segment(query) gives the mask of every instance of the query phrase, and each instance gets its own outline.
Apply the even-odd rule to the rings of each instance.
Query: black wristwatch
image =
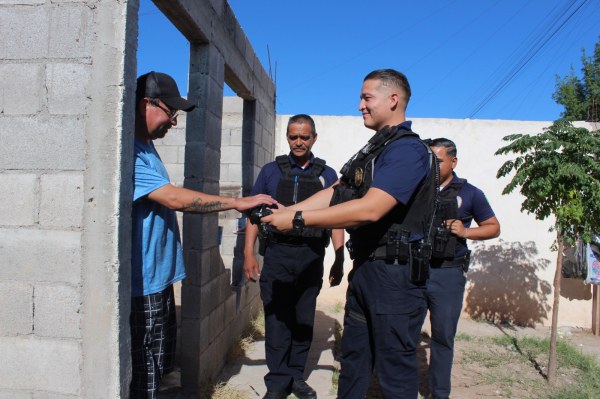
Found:
[[[302,216],[302,211],[297,211],[293,219],[292,224],[295,231],[301,232],[304,228],[305,224],[304,220]]]

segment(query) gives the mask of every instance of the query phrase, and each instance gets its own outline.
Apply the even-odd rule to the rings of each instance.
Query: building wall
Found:
[[[76,397],[115,398],[122,394],[121,381],[127,378],[129,364],[126,339],[128,331],[123,310],[129,307],[129,293],[120,286],[121,277],[128,281],[127,272],[122,274],[120,267],[127,262],[129,244],[118,240],[127,229],[123,224],[131,191],[121,185],[123,181],[130,187],[129,162],[121,158],[122,153],[131,153],[131,139],[122,139],[123,130],[132,130],[131,118],[122,118],[125,114],[132,115],[127,93],[135,76],[135,57],[125,60],[136,46],[126,46],[127,37],[136,36],[124,17],[134,4],[95,1],[93,7],[86,1],[53,2],[43,0],[7,1],[0,4],[0,102],[0,183],[4,187],[0,196],[0,364],[0,398]]]
[[[130,378],[129,331],[132,171],[138,13],[139,1],[99,1],[2,0],[0,4],[0,128],[0,256],[0,398],[127,398]],[[210,193],[219,193],[223,85],[227,83],[244,100],[241,145],[241,181],[222,188],[239,193],[248,191],[262,160],[273,156],[274,88],[226,1],[192,2],[155,0],[156,4],[190,42],[190,97],[199,107],[185,122],[185,149],[176,154],[182,176],[176,183]],[[182,224],[189,278],[182,290],[182,384],[191,390],[218,372],[237,333],[256,309],[257,291],[247,288],[232,292],[230,271],[224,268],[217,243],[218,215],[191,217]]]
[[[496,174],[501,165],[511,157],[494,155],[497,149],[507,144],[501,139],[507,135],[517,133],[535,134],[550,126],[552,122],[511,121],[507,120],[473,120],[414,118],[413,129],[423,138],[445,137],[455,141],[458,151],[457,174],[484,191],[501,224],[501,235],[497,239],[470,243],[473,255],[465,297],[464,316],[487,320],[506,321],[527,325],[550,324],[553,293],[552,285],[556,262],[556,253],[550,250],[556,234],[549,231],[554,220],[538,221],[534,216],[520,212],[523,197],[517,192],[502,196],[502,191],[509,182],[510,178],[496,179]],[[325,159],[330,166],[339,171],[345,162],[361,148],[372,135],[372,131],[364,127],[361,116],[314,116],[318,134],[313,150],[316,155]],[[591,287],[578,280],[562,279],[559,325],[564,325],[591,328],[592,300]],[[290,115],[277,115],[276,154],[288,153],[289,149],[285,137],[286,125]],[[591,131],[594,127],[581,122]]]

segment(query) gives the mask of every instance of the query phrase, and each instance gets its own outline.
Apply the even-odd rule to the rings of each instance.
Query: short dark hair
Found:
[[[456,144],[451,140],[441,137],[443,138],[438,138],[430,140],[428,143],[430,147],[442,147],[446,148],[446,154],[450,156],[451,157],[456,157],[457,155],[457,151]]]
[[[393,69],[380,69],[370,72],[364,79],[364,81],[371,80],[380,80],[384,86],[395,86],[399,88],[404,92],[405,96],[406,106],[410,100],[411,94],[411,90],[410,85],[406,76],[402,73]]]
[[[288,122],[286,130],[286,135],[289,130],[289,126],[292,124],[299,124],[306,123],[310,125],[311,129],[311,133],[313,136],[317,134],[314,120],[309,115],[305,114],[299,114],[292,116],[288,121]]]

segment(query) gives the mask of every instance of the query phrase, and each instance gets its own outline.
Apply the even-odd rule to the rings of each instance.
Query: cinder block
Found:
[[[80,291],[78,288],[61,284],[62,285],[36,284],[35,289],[34,302],[35,306],[34,323],[34,331],[37,336],[64,338],[81,338],[80,326],[81,318],[81,302]]]
[[[0,390],[0,399],[33,399],[32,393],[28,391],[3,390]],[[46,398],[40,397],[40,399],[44,399]],[[1,5],[1,0],[0,3]]]
[[[27,283],[8,281],[4,282],[0,281],[0,335],[23,335],[32,333],[33,325],[33,286]]]
[[[48,42],[49,13],[47,7],[31,7],[30,5],[20,4],[13,7],[6,7],[0,8],[0,37],[2,37],[2,58],[5,60],[21,60],[45,58],[47,56]],[[2,87],[6,84],[3,78]]]
[[[179,146],[155,145],[158,152],[162,161],[166,164],[175,164],[179,163],[178,158]]]
[[[31,226],[36,222],[37,204],[36,198],[37,176],[33,174],[10,173],[8,174],[0,174],[0,187],[3,187],[0,191],[0,225],[9,226]]]
[[[177,127],[172,127],[168,132],[164,138],[159,139],[154,142],[155,146],[166,146],[164,145],[173,146],[185,146],[186,140],[186,125],[184,116],[178,116],[178,123]]]
[[[241,145],[239,146],[226,146],[221,149],[221,163],[228,164],[239,164],[241,160],[241,156],[242,152]]]
[[[228,165],[228,181],[233,184],[234,183],[241,184],[242,180],[242,168],[241,164],[237,163],[239,164],[232,164]]]
[[[32,118],[20,117],[2,117],[0,121],[0,169],[40,169],[63,170],[83,170],[85,166],[85,126],[83,118],[73,117]]]
[[[184,165],[182,164],[165,164],[165,169],[166,169],[169,176],[170,181],[173,182],[180,182],[184,180]]]
[[[76,395],[54,394],[56,393],[46,392],[33,392],[33,394],[32,399],[76,399],[80,397]],[[65,1],[67,0],[62,0]]]
[[[6,115],[21,115],[34,114],[41,111],[43,100],[45,96],[44,87],[44,69],[42,64],[0,64],[0,76],[5,77],[0,84],[0,92],[4,93],[0,98],[0,109]]]
[[[82,212],[84,200],[83,185],[83,177],[81,173],[74,173],[69,173],[49,174],[41,176],[41,200],[39,221],[41,226],[70,228],[82,226]]]
[[[91,66],[83,64],[50,64],[47,68],[48,109],[51,114],[57,114],[70,115],[85,114],[89,99],[86,95],[85,88],[90,77]]]
[[[56,231],[25,229],[14,229],[0,228],[0,257],[3,265],[0,269],[0,280],[51,282],[62,282],[75,285],[79,284],[81,271],[81,233],[74,231]]]
[[[93,38],[95,31],[91,28],[94,24],[92,9],[87,4],[81,3],[73,3],[69,4],[64,4],[53,7],[51,13],[49,41],[49,54],[54,58],[86,58],[91,57]]]
[[[38,339],[30,336],[0,338],[0,353],[2,353],[2,360],[0,364],[0,389],[6,389],[40,391],[49,391],[56,394],[75,395],[79,394],[81,385],[80,364],[81,352],[79,340]]]

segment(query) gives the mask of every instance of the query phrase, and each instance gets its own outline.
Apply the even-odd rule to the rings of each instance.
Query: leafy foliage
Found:
[[[587,57],[584,50],[582,50],[582,78],[577,77],[572,67],[570,74],[564,77],[557,77],[556,90],[552,98],[559,104],[563,105],[565,108],[561,115],[564,119],[573,120],[600,121],[600,41],[596,44],[593,57]]]
[[[520,193],[525,197],[520,210],[535,214],[536,218],[542,220],[551,215],[556,217],[555,227],[562,233],[567,242],[573,242],[579,235],[587,242],[591,240],[592,231],[600,229],[600,136],[583,128],[574,127],[570,121],[562,119],[554,122],[552,126],[537,135],[515,134],[504,137],[509,144],[497,150],[496,155],[517,154],[517,158],[505,162],[497,172],[497,179],[516,172],[511,181],[503,190],[503,194],[508,194],[520,186]]]

